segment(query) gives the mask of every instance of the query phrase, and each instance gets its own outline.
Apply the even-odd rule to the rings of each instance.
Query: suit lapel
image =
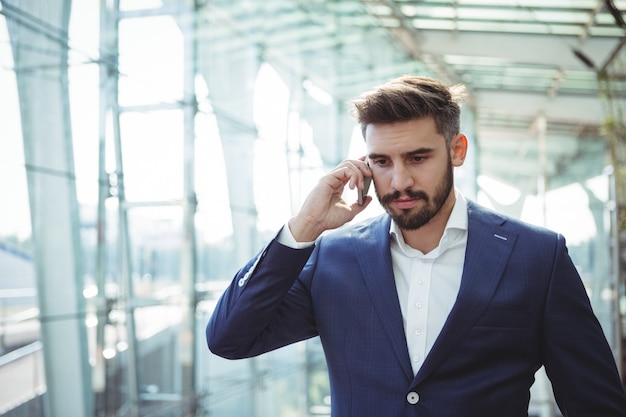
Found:
[[[437,367],[448,355],[460,339],[464,336],[488,305],[497,287],[518,235],[501,227],[504,222],[503,218],[494,213],[484,211],[468,200],[468,239],[462,278],[459,293],[456,301],[434,345],[414,380],[415,385],[421,381]]]
[[[382,322],[391,347],[402,366],[408,381],[413,379],[409,356],[403,324],[403,320],[392,268],[389,241],[390,217],[382,216],[373,222],[371,228],[355,229],[355,242],[357,253],[363,254],[359,259],[363,279],[372,299],[372,305]]]

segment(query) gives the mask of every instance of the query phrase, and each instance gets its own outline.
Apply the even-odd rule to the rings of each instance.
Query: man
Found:
[[[239,271],[221,299],[207,327],[208,346],[216,354],[231,359],[251,357],[291,343],[319,335],[325,351],[331,384],[332,417],[527,417],[530,391],[535,372],[544,365],[563,416],[626,417],[626,400],[614,359],[561,235],[491,212],[464,198],[453,186],[453,167],[464,164],[468,139],[459,131],[461,87],[447,87],[430,78],[407,76],[391,81],[355,101],[355,115],[362,128],[368,154],[360,160],[346,160],[319,181],[299,211],[255,259]],[[387,214],[353,225],[346,225],[373,200],[368,195],[361,205],[341,199],[345,186],[361,191],[367,178],[372,177],[378,199]]]

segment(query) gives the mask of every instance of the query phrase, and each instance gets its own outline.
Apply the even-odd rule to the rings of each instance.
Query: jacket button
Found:
[[[419,401],[419,395],[415,392],[409,392],[406,398],[408,403],[413,405],[418,403]]]

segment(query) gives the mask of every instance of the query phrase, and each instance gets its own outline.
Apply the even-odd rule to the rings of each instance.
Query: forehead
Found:
[[[435,121],[431,118],[423,118],[404,122],[371,124],[366,127],[365,134],[365,140],[368,153],[387,154],[395,152],[405,152],[409,150],[420,148],[427,148],[436,149],[445,147],[445,137],[437,132]]]

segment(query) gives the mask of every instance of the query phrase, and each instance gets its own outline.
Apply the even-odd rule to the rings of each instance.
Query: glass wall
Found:
[[[344,101],[357,95],[363,88],[408,71],[427,71],[418,63],[385,69],[402,54],[388,43],[376,45],[376,54],[389,59],[372,68],[371,78],[347,91],[326,91],[281,60],[265,56],[259,42],[274,35],[269,28],[250,28],[241,50],[254,46],[247,77],[224,94],[209,75],[229,73],[241,57],[220,55],[220,43],[236,42],[229,19],[211,8],[193,12],[185,2],[132,1],[111,2],[72,2],[68,39],[68,85],[71,120],[71,139],[80,232],[81,288],[86,310],[79,313],[87,332],[88,364],[96,415],[278,417],[327,416],[330,412],[330,395],[322,348],[316,338],[249,360],[227,361],[210,354],[204,342],[204,328],[219,296],[241,264],[273,236],[299,206],[320,175],[345,157],[359,157],[364,150],[360,133],[350,121]],[[4,192],[0,206],[0,379],[15,381],[0,393],[0,414],[24,412],[42,416],[42,393],[56,395],[53,387],[46,388],[40,322],[50,319],[39,312],[33,226],[40,227],[30,213],[26,164],[16,74],[6,16],[0,13],[0,189]],[[580,162],[597,166],[597,177],[571,177],[573,182],[541,195],[523,195],[514,187],[480,175],[474,113],[467,108],[462,125],[473,147],[465,167],[457,171],[458,185],[468,197],[528,221],[548,226],[564,234],[609,339],[615,338],[614,313],[615,289],[611,287],[610,245],[609,180],[603,157]],[[364,39],[371,34],[360,32],[338,18],[339,32]],[[198,31],[197,19],[212,19],[213,26]],[[252,231],[241,227],[237,220],[244,216],[253,223]],[[382,212],[375,204],[356,220]],[[297,48],[298,41],[284,40],[285,48]],[[198,52],[210,45],[211,59]],[[252,153],[251,167],[246,165],[245,154]],[[242,10],[242,19],[255,10]],[[37,18],[30,24],[43,25]],[[592,154],[604,155],[604,148]]]

